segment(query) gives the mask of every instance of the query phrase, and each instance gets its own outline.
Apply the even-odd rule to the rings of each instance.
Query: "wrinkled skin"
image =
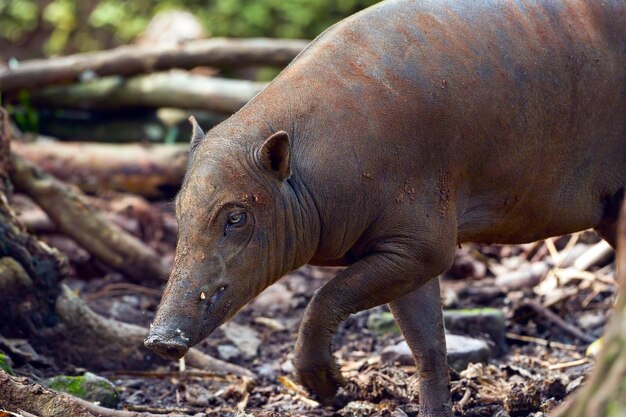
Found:
[[[350,266],[317,292],[304,315],[297,343],[295,364],[302,383],[329,404],[343,381],[332,354],[331,341],[339,323],[350,314],[388,302],[415,357],[420,379],[420,414],[428,417],[451,416],[438,276],[450,266],[458,242],[521,243],[594,227],[614,243],[615,221],[626,177],[626,0],[521,0],[465,1],[450,0],[386,1],[344,21],[322,34],[273,83],[234,116],[205,135],[197,133],[191,163],[176,205],[180,231],[175,264],[146,345],[167,357],[180,357],[272,282],[305,263]],[[241,213],[247,214],[243,224],[230,225]]]

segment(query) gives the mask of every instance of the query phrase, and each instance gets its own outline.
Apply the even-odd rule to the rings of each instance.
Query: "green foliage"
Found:
[[[0,353],[0,369],[6,372],[11,375],[15,375],[11,365],[11,360],[8,356],[3,353]]]
[[[6,108],[9,113],[20,130],[24,131],[35,132],[39,132],[39,112],[30,104],[30,93],[27,91],[20,91],[17,105],[7,104]]]
[[[22,0],[18,1],[4,0],[0,0],[0,20],[2,23],[0,26],[0,37],[10,40],[17,41],[26,32],[34,30],[37,26],[37,22],[36,18],[38,14],[37,0]]]
[[[312,39],[329,26],[345,17],[373,4],[380,0],[163,0],[0,0],[0,41],[24,44],[40,35],[42,52],[49,55],[99,49],[129,42],[144,30],[151,17],[158,12],[173,9],[187,10],[198,18],[211,36],[247,37],[258,36]]]

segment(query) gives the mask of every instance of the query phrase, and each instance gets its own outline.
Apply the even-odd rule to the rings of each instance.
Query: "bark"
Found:
[[[54,302],[60,292],[58,283],[68,272],[67,261],[59,252],[40,242],[26,232],[19,222],[7,199],[7,193],[11,193],[11,186],[7,174],[10,140],[8,117],[0,107],[0,306],[0,333],[6,336],[20,336],[26,331],[54,325],[59,319],[54,310]]]
[[[626,200],[622,207],[618,229],[616,261],[618,269],[618,281],[621,286],[612,317],[603,338],[603,348],[597,359],[591,378],[577,395],[554,413],[554,417],[626,417]]]
[[[24,61],[16,68],[0,67],[0,89],[4,94],[26,89],[35,89],[43,86],[75,82],[81,78],[112,75],[132,75],[176,68],[189,69],[199,66],[234,67],[260,64],[264,65],[283,66],[289,63],[309,42],[304,40],[252,39],[234,39],[215,38],[207,40],[200,40],[179,44],[141,46],[137,45],[121,47],[109,51],[81,54],[45,60]]]
[[[146,146],[135,144],[108,144],[86,143],[56,142],[49,141],[29,143],[13,142],[12,147],[14,152],[60,180],[76,185],[82,190],[89,193],[95,193],[105,190],[112,190],[128,192],[150,198],[169,198],[179,189],[186,170],[188,159],[188,145],[152,145]]]
[[[29,381],[25,378],[13,377],[0,369],[0,390],[1,408],[27,417],[31,416],[46,417],[154,417],[165,416],[148,413],[142,413],[130,411],[108,409],[63,393],[59,393],[35,383]],[[166,415],[171,417],[183,415],[175,413]]]
[[[0,391],[1,407],[9,411],[13,411],[17,412],[23,410],[41,417],[93,417],[93,415],[83,406],[73,401],[68,397],[57,393],[40,385],[30,382],[25,378],[12,377],[0,369]]]
[[[158,254],[139,240],[108,221],[103,215],[92,208],[78,189],[74,189],[40,170],[34,165],[16,154],[11,154],[11,178],[16,188],[28,195],[45,211],[61,232],[70,237],[91,254],[110,267],[121,272],[134,281],[147,281],[158,282],[167,278],[169,274],[169,266],[164,263]]]
[[[35,105],[61,108],[98,109],[115,109],[127,107],[165,107],[202,110],[221,113],[232,113],[237,111],[266,86],[266,83],[250,81],[209,77],[178,71],[139,76],[127,79],[122,77],[108,77],[74,85],[47,88],[32,95],[31,102]]]

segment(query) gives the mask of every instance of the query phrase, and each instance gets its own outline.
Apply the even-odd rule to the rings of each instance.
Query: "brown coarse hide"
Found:
[[[420,413],[428,417],[451,416],[445,348],[437,275],[449,268],[458,242],[521,243],[594,227],[614,243],[615,223],[626,179],[626,1],[543,0],[433,1],[389,0],[350,17],[323,33],[272,83],[239,112],[204,136],[198,128],[188,171],[176,204],[180,232],[174,268],[146,344],[167,357],[178,357],[235,314],[238,309],[282,275],[306,263],[349,266],[317,292],[304,315],[296,348],[295,364],[301,382],[328,403],[343,379],[332,356],[331,341],[339,323],[352,313],[388,303],[417,361],[420,384]]]

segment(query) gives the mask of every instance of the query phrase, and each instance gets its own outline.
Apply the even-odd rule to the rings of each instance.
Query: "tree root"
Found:
[[[56,309],[61,324],[56,328],[46,329],[41,336],[42,342],[49,341],[51,349],[56,357],[64,362],[96,370],[146,370],[158,364],[169,363],[144,347],[143,342],[148,332],[146,328],[105,318],[95,313],[66,287],[57,300]],[[185,356],[187,364],[192,367],[217,373],[251,377],[255,376],[252,372],[239,366],[213,358],[196,349],[191,348]],[[64,343],[64,349],[58,349],[59,343]]]
[[[136,282],[165,280],[169,274],[169,266],[164,263],[159,255],[136,238],[105,219],[103,215],[92,208],[79,190],[71,188],[66,184],[43,172],[32,164],[16,154],[12,152],[10,174],[14,185],[34,200],[49,216],[57,226],[59,230],[76,241],[81,246],[104,263],[121,272]]]
[[[164,415],[121,410],[115,410],[102,407],[76,397],[54,391],[32,382],[25,378],[13,377],[0,369],[0,408],[23,415],[35,415],[41,417],[163,417]],[[183,416],[180,414],[169,414],[170,417]]]

